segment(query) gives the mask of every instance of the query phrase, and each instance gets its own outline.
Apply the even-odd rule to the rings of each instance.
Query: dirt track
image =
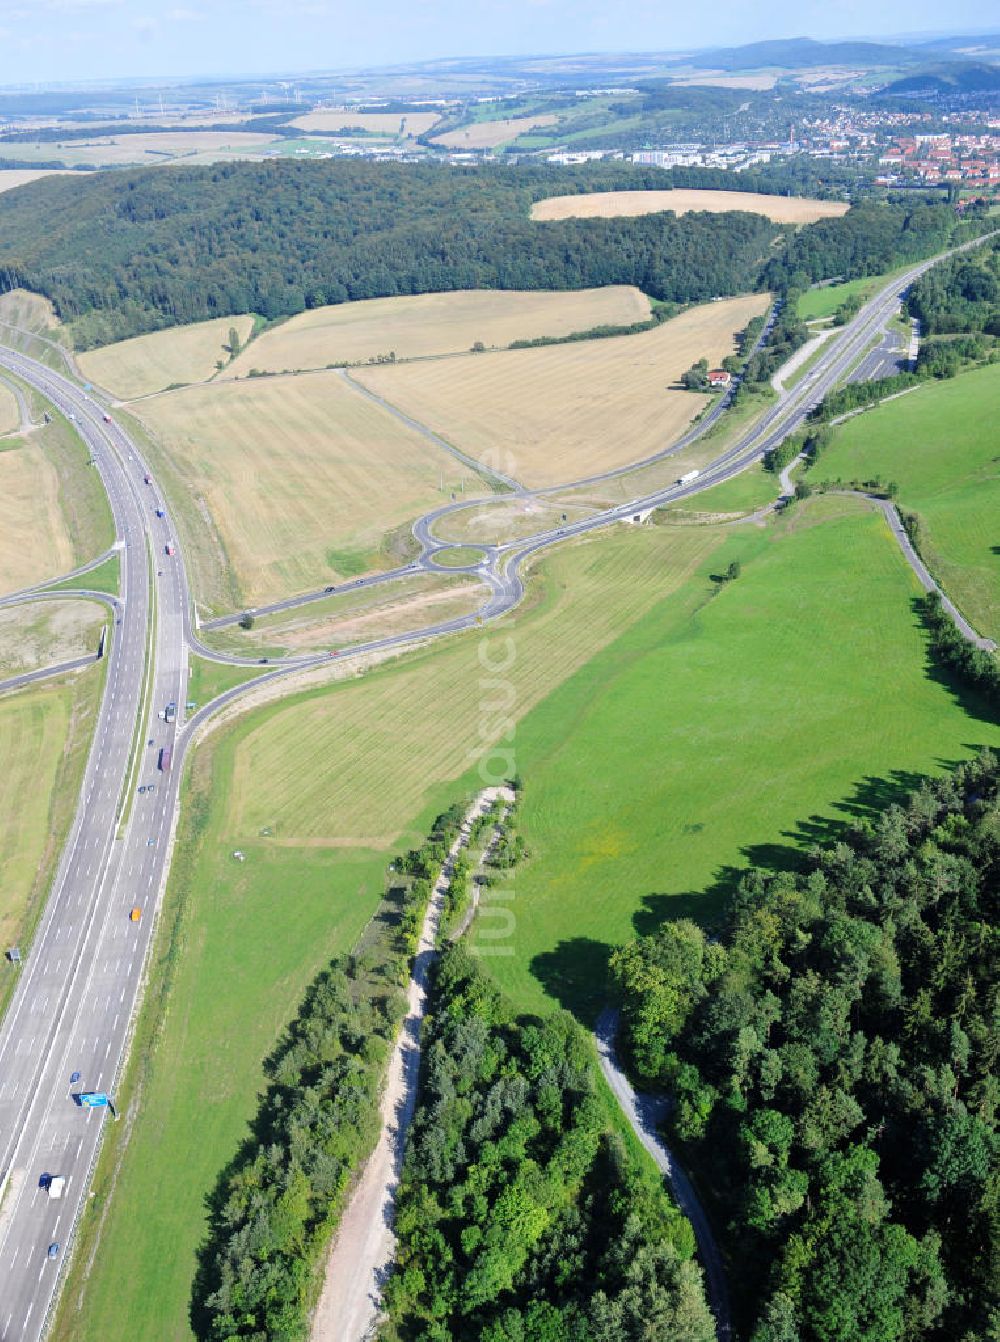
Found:
[[[414,1111],[419,1068],[420,1028],[426,1008],[426,978],[436,952],[438,927],[455,855],[467,845],[472,822],[487,809],[498,795],[511,796],[505,788],[485,788],[470,808],[434,888],[426,912],[408,989],[408,1010],[391,1055],[382,1105],[382,1129],[379,1140],[347,1207],[328,1260],[323,1290],[313,1320],[311,1342],[360,1342],[371,1335],[378,1313],[380,1291],[393,1260],[395,1242],[392,1227],[394,1201],[402,1166],[406,1133]]]

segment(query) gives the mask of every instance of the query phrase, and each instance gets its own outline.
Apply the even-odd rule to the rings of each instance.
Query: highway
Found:
[[[0,1342],[32,1342],[42,1335],[109,1112],[79,1106],[81,1091],[114,1091],[123,1065],[169,862],[183,758],[196,729],[222,706],[247,693],[238,685],[184,721],[188,649],[195,648],[219,660],[253,663],[257,660],[225,657],[201,646],[191,622],[192,605],[182,555],[166,556],[164,547],[175,538],[169,516],[157,519],[141,453],[117,425],[105,422],[103,405],[64,375],[13,350],[0,349],[0,366],[31,384],[75,424],[93,457],[109,496],[122,563],[120,617],[107,652],[106,684],[75,816],[45,910],[0,1031],[0,1270]],[[799,425],[833,385],[848,374],[890,318],[904,289],[931,261],[895,280],[828,343],[813,370],[694,481],[670,487],[522,541],[486,547],[484,563],[469,567],[491,590],[481,611],[344,649],[343,658],[410,645],[457,632],[510,611],[523,596],[522,567],[530,556],[562,540],[634,517],[663,503],[692,495],[742,470]],[[436,570],[435,553],[447,545],[434,535],[434,522],[463,501],[428,514],[413,526],[421,557],[400,571]],[[283,661],[251,683],[252,687],[328,661],[326,653]],[[65,1197],[52,1200],[39,1181],[48,1174],[67,1178]],[[173,750],[173,768],[164,776],[155,766],[162,746]],[[158,715],[169,701],[177,704],[177,721],[168,725]],[[129,920],[133,905],[143,910],[139,922]],[[61,1245],[56,1259],[46,1255],[52,1243]],[[137,786],[151,783],[155,790],[137,795]]]
[[[57,374],[13,352],[0,351],[0,364],[30,381],[75,422],[93,455],[110,500],[117,539],[122,544],[120,623],[114,626],[107,656],[107,679],[76,813],[43,916],[0,1031],[0,1176],[6,1191],[0,1214],[0,1340],[20,1342],[40,1336],[109,1111],[82,1108],[73,1097],[83,1091],[111,1090],[120,1071],[154,921],[153,908],[166,872],[169,839],[176,810],[176,773],[151,794],[135,795],[126,821],[125,803],[138,784],[155,780],[156,747],[169,744],[173,733],[156,715],[167,700],[181,701],[184,665],[183,612],[187,599],[182,570],[166,564],[163,579],[151,567],[151,545],[164,554],[143,498],[142,469],[123,434],[103,422],[100,408]],[[53,1201],[39,1184],[45,1173],[67,1177],[65,1196]],[[133,739],[142,706],[142,737],[137,760],[133,760]],[[147,664],[152,668],[151,699],[143,706]],[[138,924],[128,918],[134,904],[145,912]],[[51,1243],[61,1245],[54,1261],[46,1254]],[[146,640],[155,629],[151,659]]]

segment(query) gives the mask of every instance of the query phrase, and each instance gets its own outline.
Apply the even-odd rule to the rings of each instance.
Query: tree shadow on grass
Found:
[[[633,925],[638,936],[653,934],[666,922],[689,917],[712,931],[719,926],[741,881],[750,868],[758,867],[778,872],[805,873],[813,867],[812,850],[841,841],[863,821],[875,821],[892,804],[901,804],[927,780],[928,775],[908,770],[893,770],[884,777],[868,776],[859,781],[848,796],[832,804],[833,814],[813,814],[796,822],[792,828],[781,832],[782,841],[746,845],[740,850],[746,862],[720,867],[713,881],[701,891],[678,894],[650,893],[642,898],[642,907],[633,915]],[[942,758],[935,761],[943,770],[953,771],[963,760]],[[965,743],[969,752],[974,755],[983,749],[982,744]]]
[[[587,937],[575,937],[559,942],[553,950],[539,953],[531,960],[530,969],[547,993],[589,1028],[607,1002],[609,988],[608,962],[613,947],[606,943]]]
[[[911,607],[920,623],[925,642],[925,673],[927,678],[939,685],[949,694],[962,710],[975,720],[995,725],[997,720],[996,711],[986,696],[969,686],[967,682],[950,668],[935,651],[923,614],[922,598],[912,598]]]

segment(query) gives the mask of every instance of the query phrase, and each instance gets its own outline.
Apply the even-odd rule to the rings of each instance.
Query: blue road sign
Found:
[[[102,1092],[85,1092],[80,1095],[79,1100],[82,1107],[93,1108],[109,1106],[110,1102],[108,1095]]]

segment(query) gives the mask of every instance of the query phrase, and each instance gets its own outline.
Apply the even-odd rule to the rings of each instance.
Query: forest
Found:
[[[840,219],[821,220],[798,231],[779,255],[764,266],[763,285],[778,292],[806,288],[810,283],[834,277],[845,280],[884,272],[905,263],[918,260],[945,248],[962,230],[950,205],[930,202],[920,199],[885,204],[861,202]],[[986,226],[978,216],[973,216],[965,227],[969,236]]]
[[[672,1135],[714,1199],[718,1224],[731,1248],[732,1284],[745,1335],[760,1342],[982,1342],[1000,1326],[1000,1225],[997,1176],[998,932],[1000,885],[1000,761],[986,753],[937,781],[923,781],[903,805],[872,797],[847,836],[813,852],[806,871],[752,869],[744,878],[718,938],[683,918],[617,951],[611,964],[623,1007],[624,1041],[636,1075],[673,1096]]]
[[[944,336],[963,333],[1000,337],[1000,238],[995,238],[967,252],[951,258],[930,269],[914,283],[906,301],[909,314],[919,319],[923,336]]]
[[[249,311],[272,321],[320,305],[367,298],[468,288],[566,289],[632,283],[655,299],[686,304],[766,286],[786,289],[836,274],[867,273],[931,252],[946,242],[955,226],[954,212],[942,205],[865,205],[794,232],[748,212],[531,222],[532,201],[559,192],[672,185],[672,174],[615,163],[569,169],[485,165],[474,169],[364,161],[270,162],[170,168],[45,178],[0,196],[0,260],[5,280],[49,296],[80,349],[172,325]],[[677,175],[676,185],[718,186],[718,175],[687,169]],[[753,190],[766,184],[766,177],[746,173],[724,184]]]
[[[459,942],[444,952],[436,968],[425,1029],[419,1092],[397,1205],[397,1260],[385,1294],[389,1318],[381,1336],[411,1342],[536,1342],[714,1342],[715,1330],[693,1254],[693,1235],[654,1177],[638,1170],[614,1131],[595,1088],[593,1049],[581,1028],[564,1012],[541,1018],[517,1018],[492,980]]]

